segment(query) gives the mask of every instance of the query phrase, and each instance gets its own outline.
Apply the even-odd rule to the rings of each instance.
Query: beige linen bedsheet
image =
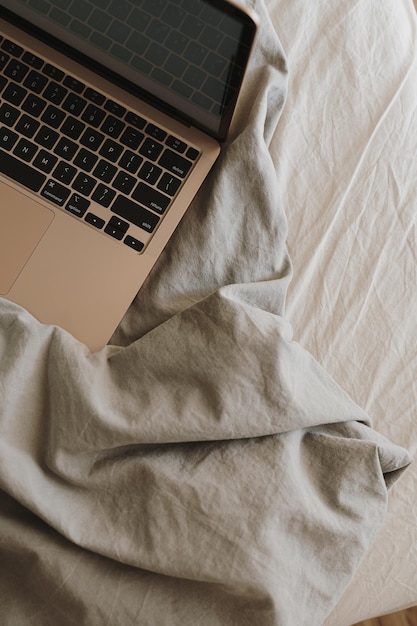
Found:
[[[273,0],[270,4],[272,18],[287,54],[290,82],[287,102],[271,146],[289,224],[288,245],[294,269],[287,299],[286,314],[294,329],[294,335],[348,392],[352,398],[372,416],[375,429],[416,455],[417,448],[417,276],[416,203],[417,159],[417,17],[411,0],[383,0],[379,2],[318,2]],[[386,524],[326,626],[341,626],[417,604],[417,467],[415,462],[390,494]]]
[[[294,338],[284,308],[292,269],[286,247],[287,227],[285,211],[270,149],[288,89],[285,57],[262,0],[250,3],[260,12],[262,27],[234,126],[222,156],[113,338],[112,344],[95,355],[59,328],[43,326],[21,308],[0,299],[0,616],[3,626],[111,625],[198,626],[320,626],[336,604],[384,523],[388,490],[411,460],[408,453],[373,430],[369,417]]]

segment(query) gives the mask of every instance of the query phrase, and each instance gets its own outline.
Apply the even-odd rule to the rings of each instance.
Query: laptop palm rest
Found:
[[[0,294],[4,295],[8,293],[16,279],[35,249],[54,218],[53,212],[4,183],[0,181],[0,201],[2,205],[2,222],[0,230]]]

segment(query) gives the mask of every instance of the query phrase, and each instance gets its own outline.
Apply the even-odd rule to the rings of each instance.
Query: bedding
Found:
[[[416,281],[416,164],[417,44],[415,8],[410,0],[378,2],[320,3],[321,9],[306,2],[270,3],[273,20],[287,54],[291,84],[287,102],[271,147],[289,223],[288,245],[294,269],[288,295],[286,312],[297,338],[372,417],[376,429],[417,456],[416,321],[417,302]],[[417,490],[417,470],[415,462],[389,495],[386,524],[326,626],[345,626],[365,619],[417,605],[417,511],[414,503]]]
[[[416,585],[404,588],[417,544],[409,495],[416,480],[411,463],[416,441],[413,327],[415,306],[415,223],[412,175],[415,170],[411,129],[415,122],[415,18],[407,1],[365,1],[309,3],[305,0],[247,0],[261,16],[261,30],[231,132],[220,159],[107,347],[93,355],[63,330],[39,324],[27,311],[0,299],[0,617],[4,626],[39,625],[263,625],[346,625],[375,611],[414,602]],[[410,563],[399,561],[408,549]]]

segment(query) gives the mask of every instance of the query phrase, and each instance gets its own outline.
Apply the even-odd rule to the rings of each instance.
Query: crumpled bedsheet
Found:
[[[217,163],[108,346],[94,355],[62,329],[40,324],[27,311],[0,299],[0,617],[3,626],[126,626],[133,624],[155,626],[319,626],[335,606],[384,523],[389,488],[411,461],[408,453],[376,432],[367,416],[294,338],[285,314],[286,293],[291,276],[291,264],[286,247],[287,229],[285,211],[269,147],[285,102],[288,74],[284,55],[263,0],[249,2],[260,13],[262,28],[229,139]]]

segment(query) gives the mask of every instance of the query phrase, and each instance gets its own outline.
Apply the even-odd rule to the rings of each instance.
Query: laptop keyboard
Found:
[[[77,79],[9,40],[0,38],[0,172],[75,216],[135,250],[141,251],[169,208],[199,156],[198,150],[159,126],[85,85]],[[95,204],[106,210],[94,211]]]

